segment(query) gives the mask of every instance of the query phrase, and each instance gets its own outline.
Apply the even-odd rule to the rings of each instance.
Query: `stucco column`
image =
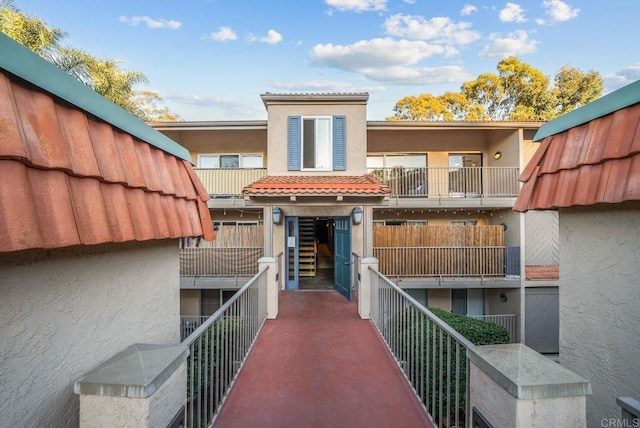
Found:
[[[495,428],[504,428],[586,427],[586,395],[591,393],[590,382],[522,344],[477,346],[468,349],[469,367],[469,408],[474,409],[470,417],[469,426],[475,426],[474,421],[483,420]]]
[[[274,257],[263,257],[258,260],[259,270],[263,269],[263,267],[268,267],[266,274],[267,276],[267,319],[273,319],[277,318],[278,312],[278,295],[279,291],[278,282],[279,273],[278,264],[278,259]]]
[[[360,277],[358,295],[358,311],[361,319],[370,319],[371,315],[371,268],[378,270],[378,259],[371,257],[364,257],[360,259]]]
[[[139,428],[148,428],[162,426],[168,426],[173,422],[185,421],[186,389],[187,376],[186,359],[189,353],[189,347],[182,345],[133,344],[93,370],[75,383],[74,392],[80,395],[80,407],[79,426],[83,428],[125,426]]]

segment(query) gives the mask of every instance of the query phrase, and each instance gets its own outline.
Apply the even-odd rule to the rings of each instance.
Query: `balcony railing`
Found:
[[[198,176],[210,195],[217,196],[239,197],[242,193],[242,189],[246,186],[268,174],[266,168],[244,169],[212,169],[196,168],[195,171]]]
[[[209,318],[209,316],[181,316],[181,341],[187,337]]]
[[[496,277],[515,276],[519,275],[519,267],[510,259],[519,255],[519,251],[508,251],[508,249],[518,247],[488,246],[478,246],[476,247],[373,247],[373,256],[379,260],[379,269],[384,275],[395,278],[429,278]]]
[[[468,413],[468,395],[469,376],[467,350],[474,345],[421,305],[377,270],[371,269],[371,317],[381,335],[414,389],[416,394],[438,427],[465,427]]]
[[[501,314],[497,315],[466,315],[469,317],[497,324],[505,328],[508,332],[512,343],[519,342],[519,318],[518,314]]]
[[[187,427],[209,427],[213,422],[252,346],[267,316],[267,268],[263,268],[228,301],[181,343],[189,347],[189,355],[187,361]]]
[[[384,184],[391,188],[392,197],[407,198],[466,198],[489,197],[516,197],[519,189],[519,167],[462,167],[458,168],[442,167],[426,167],[424,168],[370,168],[369,172]]]
[[[180,250],[180,275],[183,277],[250,277],[254,275],[258,267],[258,260],[264,255],[264,248],[231,247],[219,248],[195,247],[193,248],[184,248]]]

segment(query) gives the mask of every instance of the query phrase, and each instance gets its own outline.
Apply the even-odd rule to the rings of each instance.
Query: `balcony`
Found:
[[[268,174],[266,168],[242,169],[213,169],[195,168],[196,175],[200,178],[204,186],[212,197],[220,197],[239,198],[242,193],[242,189],[246,186]]]
[[[519,187],[518,177],[520,172],[518,167],[461,167],[457,168],[445,167],[427,167],[423,168],[371,168],[368,172],[390,188],[392,197],[397,198],[517,198]]]

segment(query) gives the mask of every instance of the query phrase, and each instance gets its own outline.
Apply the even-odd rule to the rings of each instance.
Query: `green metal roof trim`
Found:
[[[636,104],[640,102],[640,80],[621,88],[568,113],[557,118],[541,126],[534,137],[534,141],[539,141],[545,138],[565,131],[572,128],[612,113],[623,108]]]
[[[145,123],[55,66],[4,34],[0,32],[0,68],[28,82],[102,120],[161,150],[192,163],[194,163],[188,151],[177,143]]]

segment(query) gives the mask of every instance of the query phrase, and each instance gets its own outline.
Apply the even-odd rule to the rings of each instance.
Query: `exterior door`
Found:
[[[349,300],[351,300],[351,221],[350,217],[336,217],[335,222],[334,261],[334,289]]]
[[[285,217],[285,244],[286,266],[286,272],[287,272],[285,288],[289,290],[295,290],[299,288],[299,264],[298,241],[298,217]]]

